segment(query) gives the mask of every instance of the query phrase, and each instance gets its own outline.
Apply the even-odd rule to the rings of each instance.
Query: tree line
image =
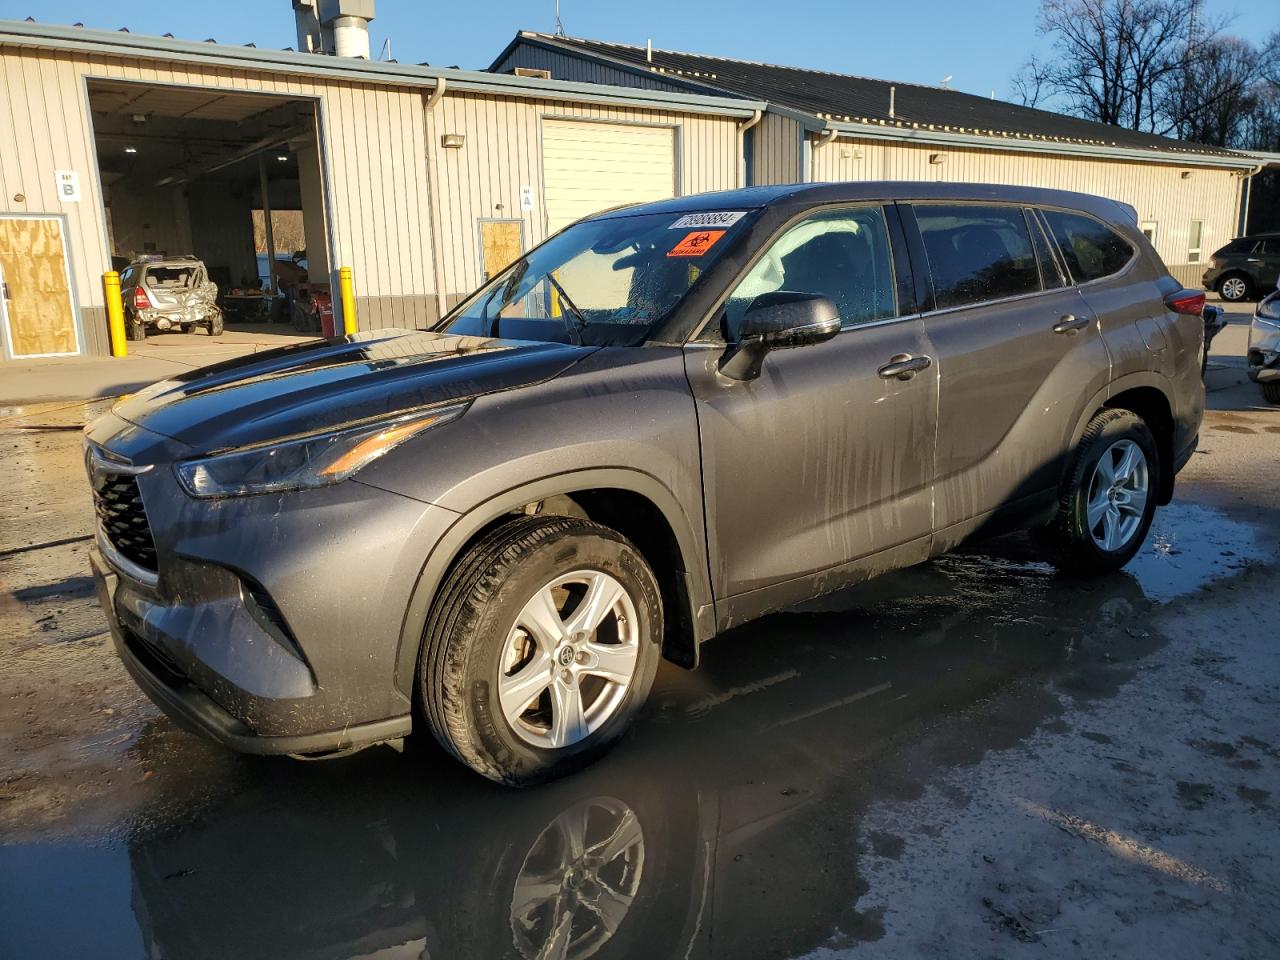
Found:
[[[1230,34],[1228,19],[1207,16],[1203,0],[1041,0],[1039,30],[1052,40],[1048,53],[1031,59],[1014,78],[1014,85],[1024,104],[1052,109],[1106,124],[1215,147],[1280,152],[1280,29],[1257,39]],[[1254,180],[1247,233],[1280,229],[1280,171],[1266,170]]]
[[[1203,0],[1042,0],[1039,28],[1052,42],[1048,54],[1032,58],[1015,77],[1015,88],[1025,104],[1053,109],[1107,124],[1217,147],[1280,151],[1280,29],[1265,38],[1245,38],[1228,33],[1229,20],[1206,15]]]

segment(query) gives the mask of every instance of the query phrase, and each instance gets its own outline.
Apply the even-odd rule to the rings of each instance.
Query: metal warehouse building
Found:
[[[606,206],[751,184],[840,179],[914,179],[1013,182],[1101,193],[1132,205],[1176,275],[1193,285],[1210,253],[1234,234],[1241,217],[1242,179],[1256,169],[1254,160],[949,91],[532,33],[520,33],[487,72],[432,68],[313,53],[282,52],[114,32],[0,21],[0,269],[4,359],[109,353],[101,275],[116,262],[146,253],[195,253],[221,288],[257,277],[250,214],[258,208],[301,211],[310,278],[335,282],[339,266],[354,269],[358,325],[365,329],[426,325],[502,266],[567,223]]]
[[[1243,230],[1248,178],[1259,170],[1258,158],[1109,126],[947,89],[716,57],[524,31],[519,33],[489,68],[494,72],[535,72],[542,76],[670,91],[731,94],[768,102],[763,118],[746,139],[750,183],[889,179],[1018,184],[1093,193],[1130,204],[1173,274],[1185,284],[1196,287],[1210,253]]]
[[[195,253],[222,282],[256,275],[249,211],[262,206],[263,185],[276,208],[302,210],[311,277],[332,276],[341,265],[354,268],[358,323],[363,329],[425,325],[515,256],[581,215],[615,204],[734,187],[741,179],[741,127],[765,104],[718,95],[674,93],[394,64],[26,23],[0,22],[0,270],[8,290],[4,315],[4,358],[109,353],[101,276],[117,258],[149,252]],[[606,185],[586,175],[601,164],[614,172]]]

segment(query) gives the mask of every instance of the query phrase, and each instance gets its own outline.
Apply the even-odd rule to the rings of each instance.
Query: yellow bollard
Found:
[[[353,283],[353,272],[351,267],[341,267],[340,272],[340,291],[342,310],[343,328],[346,335],[354,334],[357,330]]]
[[[120,279],[117,271],[108,271],[103,274],[103,283],[109,329],[109,335],[112,357],[122,358],[127,356],[127,344],[124,320],[124,312],[120,289]]]

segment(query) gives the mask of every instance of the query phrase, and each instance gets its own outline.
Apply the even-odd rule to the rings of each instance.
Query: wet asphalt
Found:
[[[983,545],[750,624],[708,644],[694,674],[664,664],[643,717],[617,749],[588,772],[545,787],[513,793],[473,776],[426,742],[319,763],[237,757],[176,729],[139,695],[112,654],[85,562],[91,510],[81,470],[79,426],[103,404],[51,404],[0,410],[0,484],[23,492],[0,505],[0,958],[388,958],[1161,957],[1280,957],[1280,633],[1276,627],[1280,555],[1280,408],[1267,408],[1243,376],[1243,329],[1237,321],[1216,343],[1202,446],[1132,566],[1104,581],[1059,577],[1021,536]]]

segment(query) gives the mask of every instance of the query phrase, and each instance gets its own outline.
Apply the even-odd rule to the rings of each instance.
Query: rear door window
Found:
[[[943,205],[920,204],[913,207],[928,258],[938,310],[959,307],[1037,292],[1042,290],[1039,269],[1025,217],[1021,208],[970,204]]]
[[[1134,255],[1134,248],[1120,235],[1094,218],[1085,215],[1052,210],[1042,211],[1076,283],[1085,283],[1116,274],[1128,264]]]

